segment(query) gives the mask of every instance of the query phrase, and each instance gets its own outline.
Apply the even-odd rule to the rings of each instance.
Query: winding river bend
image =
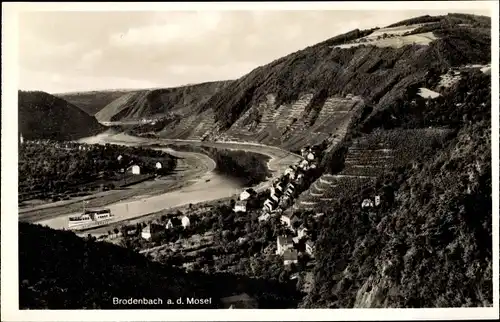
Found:
[[[169,148],[157,148],[153,149],[161,150],[181,158],[176,170],[175,181],[179,188],[165,193],[154,195],[136,195],[121,201],[105,205],[115,216],[115,220],[109,224],[144,216],[166,209],[203,202],[207,202],[232,197],[240,193],[243,187],[235,180],[218,174],[214,171],[216,164],[212,159],[201,153],[175,151]],[[79,142],[91,144],[104,144],[108,143],[121,145],[146,147],[152,144],[186,144],[247,151],[259,153],[267,155],[271,158],[268,165],[273,174],[272,178],[254,188],[261,190],[267,188],[274,177],[278,176],[290,165],[300,161],[300,156],[278,148],[261,145],[232,142],[207,142],[180,140],[140,138],[121,133],[114,133],[109,131],[93,137],[83,139]],[[63,210],[56,215],[32,221],[56,229],[63,229],[68,227],[68,216],[78,214],[74,210],[67,213]],[[50,204],[42,206],[46,211],[50,211]]]

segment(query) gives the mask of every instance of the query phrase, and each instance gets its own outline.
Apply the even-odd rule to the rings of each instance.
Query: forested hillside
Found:
[[[199,272],[186,272],[181,269],[153,262],[141,255],[130,250],[91,238],[83,239],[78,237],[72,232],[55,230],[37,225],[19,223],[19,278],[20,288],[19,293],[20,309],[189,309],[221,308],[220,298],[245,292],[257,300],[260,308],[296,308],[298,296],[293,283],[283,283],[224,273],[210,275]],[[113,305],[113,297],[124,299],[132,298],[163,299],[163,305]],[[213,298],[210,305],[179,305],[174,302],[178,297]],[[167,299],[174,299],[172,306],[167,303]]]
[[[18,113],[19,131],[25,139],[31,139],[73,140],[96,134],[105,131],[106,127],[98,123],[96,119],[74,105],[60,98],[41,91],[35,91],[31,92],[23,91],[18,91]]]
[[[429,125],[454,129],[454,136],[442,146],[433,146],[408,165],[398,167],[372,183],[367,183],[352,195],[340,197],[331,204],[331,210],[327,212],[328,222],[322,231],[318,243],[316,255],[318,260],[315,270],[315,286],[303,303],[306,307],[440,307],[486,306],[492,305],[492,221],[491,154],[491,82],[489,76],[478,72],[466,76],[444,96],[428,102],[419,108],[401,109],[397,116],[405,116],[397,126],[416,127]],[[363,197],[380,195],[384,204],[381,208],[365,210],[360,207]],[[418,110],[418,119],[401,111]],[[384,127],[384,118],[376,126]]]

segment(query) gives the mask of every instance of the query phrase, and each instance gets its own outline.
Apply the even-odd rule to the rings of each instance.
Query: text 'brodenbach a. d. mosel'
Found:
[[[113,305],[162,305],[164,304],[164,300],[160,298],[129,298],[123,299],[115,297],[113,299]],[[181,297],[176,299],[166,299],[165,304],[170,305],[207,305],[212,304],[212,298],[201,298],[187,297],[183,298]]]

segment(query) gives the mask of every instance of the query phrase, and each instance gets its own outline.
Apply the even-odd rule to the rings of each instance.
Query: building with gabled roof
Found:
[[[283,254],[285,250],[293,248],[293,237],[291,236],[278,236],[277,239],[277,249],[276,253],[277,255],[281,255]]]
[[[247,210],[247,200],[239,200],[235,202],[234,211],[236,212],[246,212]]]
[[[289,265],[298,263],[298,254],[296,250],[292,249],[287,249],[289,250],[285,250],[283,254],[284,265],[287,266]]]
[[[312,241],[308,240],[309,241],[306,241],[305,247],[306,253],[307,253],[312,257],[314,257],[314,243]]]

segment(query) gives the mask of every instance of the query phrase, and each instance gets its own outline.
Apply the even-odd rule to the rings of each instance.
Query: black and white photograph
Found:
[[[358,311],[357,319],[474,318],[498,318],[498,124],[498,5],[497,1],[357,2],[328,3],[273,2],[221,3],[43,3],[6,4],[2,10],[2,170],[2,315],[6,321],[213,320],[217,318],[237,320],[352,319]]]

